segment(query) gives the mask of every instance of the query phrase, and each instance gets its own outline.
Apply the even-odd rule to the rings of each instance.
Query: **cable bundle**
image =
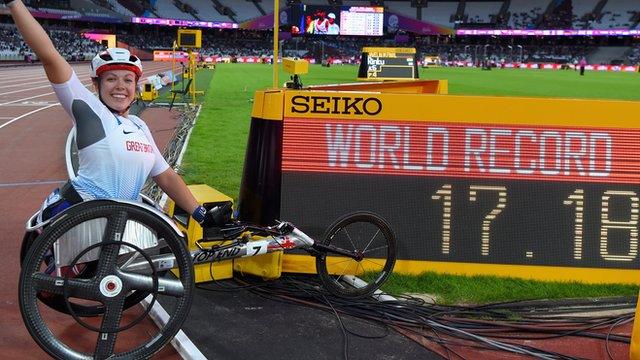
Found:
[[[244,278],[236,279],[237,287],[218,282],[198,287],[210,291],[223,291],[246,290],[265,298],[292,304],[308,306],[333,313],[339,321],[344,339],[344,358],[348,360],[348,335],[370,338],[384,337],[393,329],[449,359],[465,359],[459,351],[465,347],[505,352],[543,359],[576,359],[572,356],[522,344],[526,340],[536,341],[568,337],[577,337],[603,340],[609,357],[613,359],[609,346],[611,342],[629,344],[630,336],[613,334],[613,329],[633,320],[636,298],[620,298],[607,301],[579,300],[529,301],[472,306],[448,306],[426,303],[421,299],[409,296],[398,296],[394,301],[380,301],[370,298],[352,300],[334,297],[325,291],[319,281],[313,277],[289,275],[272,282],[264,282],[260,279]],[[374,337],[361,335],[345,327],[342,316],[349,316],[370,321],[385,329],[384,334]],[[604,310],[629,310],[624,314],[616,316],[578,316],[570,314],[576,312],[587,313]]]

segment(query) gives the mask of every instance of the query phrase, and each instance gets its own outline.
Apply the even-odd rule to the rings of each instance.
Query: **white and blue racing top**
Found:
[[[147,126],[139,117],[132,115],[126,117],[115,115],[89,90],[81,83],[74,71],[69,81],[62,84],[51,84],[62,106],[73,119],[76,130],[76,141],[78,148],[79,167],[77,177],[71,181],[75,189],[84,200],[110,198],[115,199],[138,200],[140,192],[149,175],[156,176],[167,170],[169,166],[159,151]]]

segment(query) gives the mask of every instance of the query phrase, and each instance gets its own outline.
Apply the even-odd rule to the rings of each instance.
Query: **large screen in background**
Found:
[[[367,36],[382,36],[384,24],[384,7],[350,6],[334,6],[300,5],[300,7],[291,7],[292,34],[299,34],[322,35],[344,35]]]

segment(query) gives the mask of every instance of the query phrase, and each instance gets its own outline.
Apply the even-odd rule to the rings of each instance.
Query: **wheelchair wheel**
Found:
[[[38,293],[38,297],[43,304],[54,310],[70,315],[69,306],[73,313],[80,317],[84,317],[97,316],[103,314],[105,309],[103,305],[87,305],[66,301],[63,296],[50,293]],[[73,273],[73,278],[85,279],[94,276],[97,262],[93,261],[77,267],[67,273]],[[20,258],[21,267],[26,259],[28,252],[38,237],[38,232],[34,231],[30,231],[25,233],[21,247]],[[150,294],[148,292],[140,291],[134,291],[125,298],[124,310],[138,304]],[[161,277],[165,275],[167,271],[160,271],[157,275]],[[50,259],[45,259],[45,265],[50,266]]]
[[[33,243],[22,266],[19,285],[19,300],[21,315],[29,333],[42,349],[56,359],[137,359],[150,357],[170,341],[180,328],[188,315],[193,295],[194,277],[192,262],[184,241],[169,224],[152,212],[132,205],[105,200],[98,200],[79,204],[70,209],[52,223]],[[85,266],[86,271],[81,279],[61,272],[47,272],[47,259],[54,243],[76,225],[96,219],[104,219],[106,224],[101,241],[76,252],[68,267]],[[135,325],[145,318],[148,312],[136,307],[126,308],[125,304],[134,294],[153,294],[152,304],[159,297],[169,312],[169,318],[164,326],[154,334],[147,329],[135,332]],[[131,219],[155,231],[162,249],[143,248],[121,241],[126,225]],[[165,260],[169,254],[180,275],[176,278],[169,274],[160,277],[154,261],[160,252]],[[70,317],[42,306],[42,297],[54,295],[62,299]],[[72,304],[102,308],[102,313],[90,318],[80,319],[80,314],[73,311]],[[130,267],[128,262],[123,263],[123,258],[131,258],[134,252],[145,266]],[[84,256],[94,251],[98,260],[83,263]],[[128,247],[128,253],[121,250]]]
[[[392,272],[396,259],[396,245],[395,236],[387,222],[378,215],[368,212],[355,212],[342,217],[329,226],[321,243],[347,253],[351,253],[352,257],[330,253],[322,254],[316,257],[316,266],[317,272],[325,288],[334,295],[347,298],[358,298],[368,296],[380,288]],[[365,281],[355,287],[343,281],[349,278],[357,277]]]

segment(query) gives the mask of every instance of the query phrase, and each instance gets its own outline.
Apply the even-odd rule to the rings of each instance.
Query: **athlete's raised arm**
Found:
[[[10,10],[15,23],[24,40],[35,53],[42,63],[46,74],[50,82],[57,84],[64,83],[70,79],[72,72],[72,68],[60,54],[54,46],[51,40],[42,27],[32,15],[21,0],[3,0]]]

